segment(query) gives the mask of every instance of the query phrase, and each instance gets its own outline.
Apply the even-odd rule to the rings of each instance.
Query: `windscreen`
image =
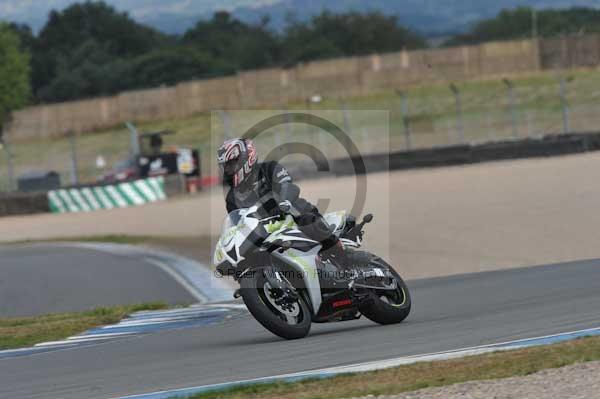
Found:
[[[237,225],[241,218],[243,209],[240,209],[233,211],[226,216],[223,223],[222,234],[222,235],[231,228]]]

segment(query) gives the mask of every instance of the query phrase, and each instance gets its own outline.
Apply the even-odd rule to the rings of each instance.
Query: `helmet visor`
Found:
[[[242,157],[238,157],[238,158],[230,160],[224,163],[220,163],[220,166],[224,175],[232,176],[236,174],[243,166],[243,159],[240,158]]]

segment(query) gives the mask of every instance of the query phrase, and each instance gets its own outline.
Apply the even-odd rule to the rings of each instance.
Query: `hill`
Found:
[[[226,10],[246,22],[258,22],[265,16],[270,17],[272,29],[281,30],[289,17],[302,21],[326,9],[334,12],[378,10],[385,14],[396,15],[402,23],[419,32],[432,36],[443,34],[464,32],[479,20],[494,17],[502,9],[524,6],[539,8],[566,8],[575,6],[600,8],[599,0],[406,0],[369,0],[281,0],[204,0],[200,1],[180,0],[105,0],[111,5],[122,11],[128,12],[137,21],[154,26],[168,33],[182,33],[194,25],[200,19],[209,19],[215,11]],[[45,2],[29,1],[0,0],[0,20],[8,20],[30,24],[36,32],[45,22],[50,9],[63,9],[77,0],[53,0]]]
[[[270,18],[272,28],[279,30],[283,28],[290,17],[301,21],[306,20],[324,10],[335,12],[358,11],[380,11],[385,14],[396,15],[401,23],[421,33],[431,36],[443,34],[464,32],[480,20],[493,17],[503,9],[521,6],[529,6],[537,8],[567,8],[577,6],[599,8],[600,4],[597,0],[505,0],[501,1],[491,0],[406,0],[400,1],[378,0],[365,1],[361,0],[338,0],[334,2],[327,0],[274,0],[261,5],[228,7],[225,0],[220,7],[228,9],[237,17],[246,22],[259,22],[265,15]],[[208,18],[211,13],[199,14],[176,12],[167,12],[161,15],[146,15],[145,22],[171,33],[180,33],[194,24],[198,18]]]

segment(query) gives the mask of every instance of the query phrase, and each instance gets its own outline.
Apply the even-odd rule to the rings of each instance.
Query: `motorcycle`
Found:
[[[266,217],[261,217],[258,205],[233,211],[225,218],[222,233],[216,246],[213,259],[217,272],[224,276],[233,277],[241,286],[233,296],[242,298],[248,310],[261,325],[274,334],[285,339],[297,339],[307,336],[313,323],[320,323],[355,320],[363,315],[372,321],[384,325],[402,322],[410,313],[412,303],[408,287],[394,268],[379,257],[368,252],[357,250],[361,247],[364,226],[372,221],[373,215],[366,215],[360,223],[344,211],[324,214],[324,218],[338,238],[342,241],[346,255],[352,264],[345,268],[343,272],[329,260],[320,256],[321,244],[306,237],[299,229],[289,211],[290,202],[280,203],[281,215]]]

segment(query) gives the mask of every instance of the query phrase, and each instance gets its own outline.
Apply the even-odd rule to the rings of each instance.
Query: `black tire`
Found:
[[[264,299],[264,293],[261,292],[265,279],[261,271],[257,271],[250,277],[241,277],[240,282],[241,289],[240,292],[244,302],[249,311],[253,316],[261,325],[274,334],[282,338],[290,340],[303,338],[307,336],[311,327],[311,313],[307,305],[302,297],[298,298],[298,303],[302,317],[300,321],[296,324],[290,324],[278,316],[278,310]]]
[[[380,258],[373,256],[370,263],[375,263],[380,267],[384,267],[388,269],[396,279],[398,283],[398,289],[393,298],[386,296],[386,301],[377,295],[374,289],[372,297],[374,302],[360,309],[361,313],[370,320],[379,324],[386,325],[399,323],[405,320],[409,315],[411,310],[412,302],[409,290],[402,278],[392,267]]]

